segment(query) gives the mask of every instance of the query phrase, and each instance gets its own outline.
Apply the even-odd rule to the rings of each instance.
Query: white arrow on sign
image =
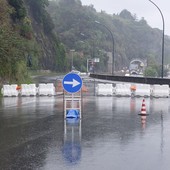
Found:
[[[74,87],[80,84],[81,83],[76,80],[74,78],[73,81],[64,81],[64,84],[72,85],[72,87]]]

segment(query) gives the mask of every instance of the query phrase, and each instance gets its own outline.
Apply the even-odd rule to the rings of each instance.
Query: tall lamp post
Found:
[[[85,35],[84,33],[80,33],[80,35],[87,38],[91,38],[92,40],[92,44],[93,42],[92,47],[92,53],[90,59],[87,59],[87,64],[86,69],[87,67],[87,74],[89,71],[89,62],[92,62],[93,64],[94,60],[94,38],[90,36]],[[94,71],[94,66],[93,68],[93,73]]]
[[[71,71],[72,71],[74,67],[74,63],[73,54],[75,51],[73,48],[71,51],[70,49],[71,55]]]
[[[161,10],[160,9],[153,1],[149,0],[159,11],[161,15],[163,24],[163,29],[162,33],[163,31],[162,36],[162,64],[161,75],[162,79],[164,75],[163,76],[164,70],[164,39],[165,25],[164,18]]]
[[[112,75],[114,75],[115,66],[114,57],[114,38],[112,33],[110,29],[103,24],[102,25],[99,21],[95,21],[95,23],[99,24],[106,28],[109,32],[111,35],[113,47],[112,50]]]

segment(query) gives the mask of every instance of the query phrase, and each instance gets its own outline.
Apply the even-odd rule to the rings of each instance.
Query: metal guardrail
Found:
[[[145,84],[157,84],[161,85],[168,84],[170,87],[170,79],[166,78],[159,78],[143,77],[139,77],[123,76],[117,76],[102,74],[90,74],[90,77],[93,78],[107,80],[113,81],[128,82],[140,83]]]

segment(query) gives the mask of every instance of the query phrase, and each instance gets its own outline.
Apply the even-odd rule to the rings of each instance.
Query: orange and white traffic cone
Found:
[[[144,125],[146,122],[146,115],[147,117],[146,109],[145,100],[144,98],[142,102],[141,113],[138,115],[141,115],[141,123]]]
[[[145,99],[143,99],[142,104],[141,111],[141,115],[146,115],[146,110]]]

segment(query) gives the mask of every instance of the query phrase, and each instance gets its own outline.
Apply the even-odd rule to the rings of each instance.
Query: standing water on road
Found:
[[[74,170],[124,170],[169,170],[170,164],[169,158],[170,154],[170,98],[146,98],[145,101],[147,116],[143,123],[139,114],[141,110],[142,98],[114,97],[83,96],[83,111],[81,120],[64,120],[63,109],[63,100],[62,96],[45,97],[5,97],[0,99],[0,169],[5,170],[13,170],[17,169],[30,170],[38,169],[43,170],[65,170],[69,169]]]

